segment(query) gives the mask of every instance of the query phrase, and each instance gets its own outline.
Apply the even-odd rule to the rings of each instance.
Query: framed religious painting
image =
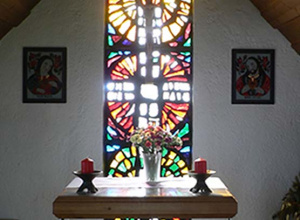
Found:
[[[274,55],[275,53],[273,49],[233,49],[232,52],[232,104],[274,104],[274,71],[275,73],[274,64]]]
[[[62,47],[24,47],[23,50],[23,103],[66,103],[66,48]]]

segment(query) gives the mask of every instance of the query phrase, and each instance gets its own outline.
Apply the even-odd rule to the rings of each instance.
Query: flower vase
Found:
[[[143,157],[144,165],[145,176],[146,182],[156,182],[160,178],[161,170],[161,153],[159,152],[155,153],[142,153]]]

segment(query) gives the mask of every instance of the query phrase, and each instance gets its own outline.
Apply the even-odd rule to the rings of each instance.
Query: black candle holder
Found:
[[[194,171],[189,171],[189,176],[195,178],[197,181],[194,187],[193,187],[189,190],[194,193],[207,194],[211,193],[212,192],[206,184],[205,181],[207,178],[216,173],[215,171],[211,170],[207,170],[207,173],[197,173]]]
[[[82,185],[78,188],[77,193],[84,193],[85,191],[85,189],[87,189],[86,193],[96,193],[98,190],[94,185],[92,182],[93,179],[98,176],[101,172],[102,171],[95,171],[92,173],[83,173],[80,171],[73,171],[73,174],[81,178],[83,181]]]

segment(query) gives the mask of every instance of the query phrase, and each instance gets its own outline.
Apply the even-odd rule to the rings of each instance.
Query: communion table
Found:
[[[237,214],[237,201],[222,181],[217,177],[209,177],[206,181],[207,186],[211,189],[212,193],[206,194],[193,193],[189,190],[195,185],[196,180],[190,177],[162,178],[157,182],[153,183],[145,183],[142,178],[135,177],[133,178],[117,178],[97,177],[92,181],[98,190],[95,194],[81,194],[75,193],[82,182],[80,178],[75,178],[53,202],[53,214],[58,218],[129,218],[203,218],[231,218]]]

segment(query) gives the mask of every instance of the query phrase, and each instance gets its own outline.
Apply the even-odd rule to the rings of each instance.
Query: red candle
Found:
[[[199,158],[195,160],[195,172],[198,173],[207,173],[207,162],[206,160],[202,158]]]
[[[94,162],[93,160],[89,158],[85,158],[85,159],[81,161],[81,173],[93,173],[94,171]]]

